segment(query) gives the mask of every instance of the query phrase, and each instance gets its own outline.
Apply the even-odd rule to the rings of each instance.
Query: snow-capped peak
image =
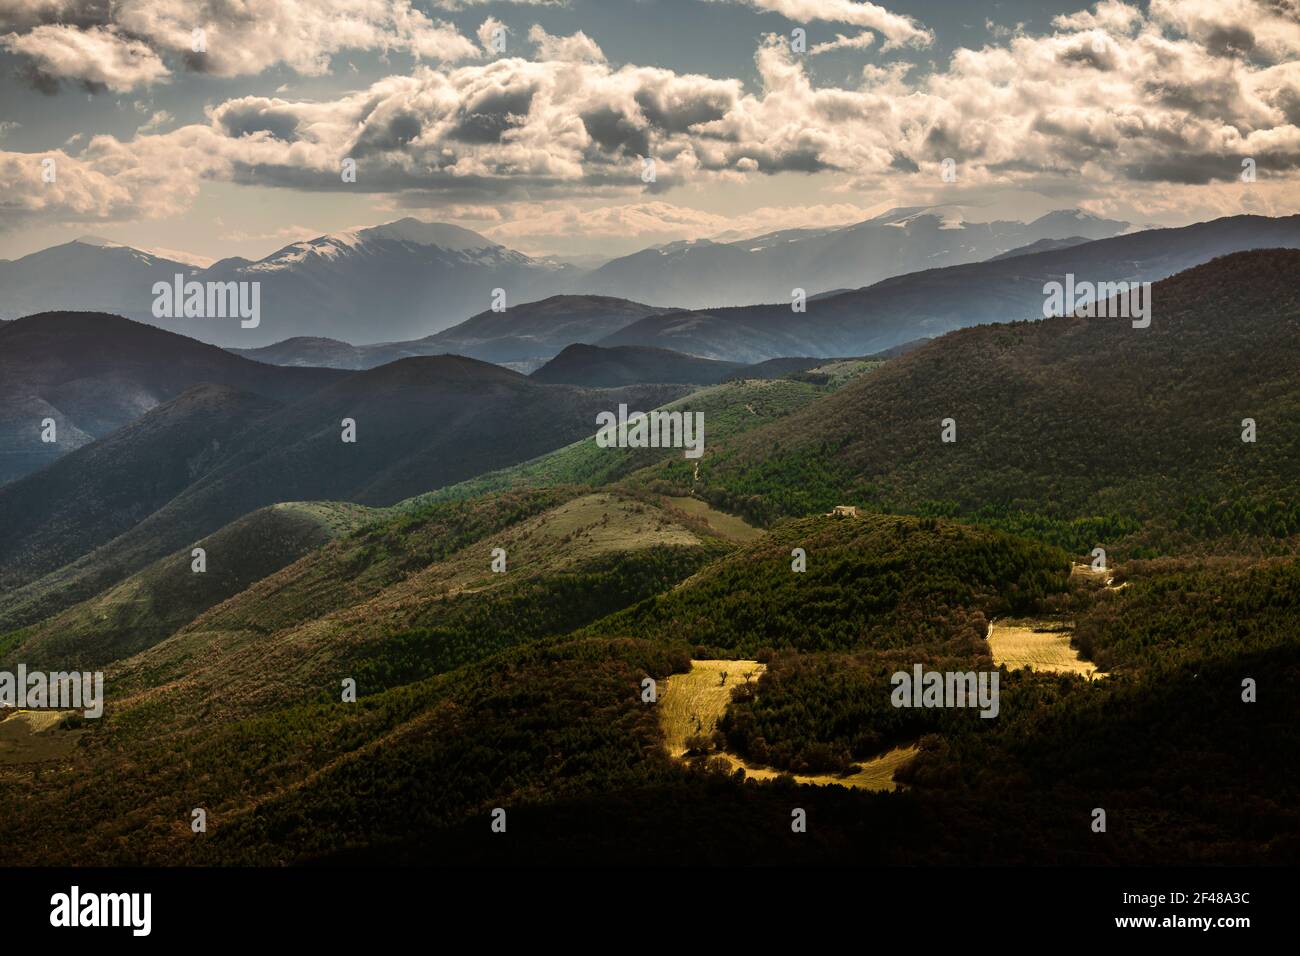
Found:
[[[92,235],[79,236],[73,241],[79,244],[103,248],[126,248],[125,244],[114,241],[103,237]]]
[[[361,230],[356,235],[366,239],[387,239],[421,245],[435,246],[454,251],[485,248],[498,245],[473,231],[449,223],[427,222],[408,217],[396,221]]]

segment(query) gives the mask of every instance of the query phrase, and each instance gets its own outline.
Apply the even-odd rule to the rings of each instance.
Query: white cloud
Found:
[[[1060,15],[1053,19],[1053,25],[1062,30],[1085,31],[1097,29],[1115,33],[1128,33],[1143,21],[1143,15],[1139,7],[1117,0],[1103,0],[1093,7],[1067,15]]]
[[[875,30],[887,38],[886,50],[899,46],[925,47],[933,42],[933,33],[910,17],[893,13],[873,3],[854,0],[733,0],[733,2],[744,2],[758,9],[777,13],[792,21],[805,24],[815,21],[836,22]]]
[[[124,36],[112,27],[92,27],[84,30],[69,25],[40,25],[23,34],[12,33],[0,38],[0,46],[12,53],[27,57],[42,74],[102,85],[114,91],[125,91],[164,80],[170,73],[160,58],[143,42]]]
[[[540,25],[533,25],[528,34],[529,40],[537,46],[537,58],[544,61],[601,62],[606,60],[605,55],[598,45],[581,31],[567,37],[549,35]]]
[[[842,34],[837,34],[835,40],[816,44],[809,49],[810,55],[817,55],[839,49],[866,49],[873,45],[875,38],[875,34],[868,32],[863,32],[853,36],[847,37]]]
[[[153,112],[147,121],[137,128],[137,133],[146,133],[153,132],[174,121],[174,117],[170,112],[163,110]]]
[[[337,188],[340,160],[357,159],[357,192],[410,196],[414,205],[501,206],[526,200],[544,203],[535,223],[515,217],[499,226],[503,235],[536,236],[566,215],[631,229],[674,229],[672,218],[691,214],[653,204],[675,186],[749,181],[761,174],[823,173],[858,194],[937,188],[943,158],[956,160],[960,189],[1020,189],[1159,210],[1168,196],[1191,209],[1198,189],[1210,205],[1245,201],[1238,178],[1244,156],[1259,164],[1252,201],[1277,209],[1300,198],[1300,64],[1289,58],[1271,64],[1220,49],[1212,33],[1198,39],[1154,15],[1136,20],[1124,5],[1109,1],[1058,23],[1052,32],[955,52],[944,68],[912,80],[907,64],[864,68],[856,87],[818,86],[780,38],[767,37],[755,55],[761,85],[749,92],[739,80],[630,65],[617,68],[595,57],[586,37],[531,36],[551,58],[538,61],[512,56],[458,66],[421,67],[325,102],[251,95],[213,106],[206,122],[158,134],[142,131],[129,142],[96,136],[60,176],[59,191],[39,186],[39,154],[0,154],[0,186],[7,209],[77,217],[114,217],[132,207],[173,211],[191,200],[202,177],[305,189]],[[618,213],[594,213],[545,202],[621,201]],[[658,182],[650,188],[640,181],[641,156],[654,156]],[[680,228],[708,229],[707,216]]]
[[[306,76],[328,73],[333,56],[344,50],[405,51],[420,59],[448,63],[480,56],[478,48],[452,25],[433,20],[407,0],[242,0],[237,4],[216,0],[119,0],[111,5],[95,0],[0,0],[0,26],[12,31],[1,39],[7,49],[27,57],[45,77],[102,83],[120,92],[165,79],[171,71],[164,63],[164,56],[187,68],[225,77],[256,74],[281,63]],[[195,29],[203,30],[203,50],[195,51]]]
[[[499,19],[489,16],[479,27],[476,34],[483,53],[488,56],[495,56],[499,51],[498,38],[503,39],[508,36],[509,31]]]
[[[1151,20],[1175,29],[1197,43],[1217,52],[1236,51],[1242,53],[1255,52],[1276,60],[1300,54],[1300,3],[1295,0],[1151,0],[1150,11]]]

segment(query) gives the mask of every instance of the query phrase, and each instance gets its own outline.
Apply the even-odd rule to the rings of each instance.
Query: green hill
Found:
[[[1300,277],[1300,250],[1267,250],[1226,256],[1154,285],[1151,327],[1135,330],[1127,319],[1070,317],[963,329],[899,358],[775,424],[709,446],[698,472],[671,461],[658,467],[663,490],[685,489],[762,524],[848,502],[880,510],[972,517],[1085,552],[1100,543],[1130,555],[1200,548],[1289,549],[1300,530]],[[1257,422],[1258,442],[1242,443],[1242,421]],[[956,442],[940,441],[945,418],[956,421]]]
[[[98,595],[36,625],[0,638],[0,661],[24,661],[28,666],[96,668],[150,647],[213,606],[237,594],[337,536],[372,520],[377,512],[362,506],[339,503],[286,503],[261,508],[195,543],[206,552],[207,568],[202,574],[192,571],[192,548],[184,549],[158,561]]]
[[[569,346],[530,375],[536,381],[597,387],[612,387],[643,383],[670,382],[702,385],[715,384],[742,367],[737,363],[715,361],[665,349],[630,346],[604,348],[591,345],[575,344]]]
[[[597,449],[590,439],[378,509],[254,514],[210,538],[218,556],[246,546],[270,520],[296,530],[265,563],[200,594],[178,583],[178,553],[57,619],[17,635],[36,653],[110,654],[105,719],[70,718],[32,741],[4,711],[1,864],[607,863],[648,864],[1295,864],[1300,850],[1300,654],[1293,621],[1300,602],[1300,559],[1294,554],[1300,424],[1300,252],[1264,251],[1220,259],[1156,285],[1152,327],[1080,317],[961,330],[886,362],[840,362],[792,373],[804,380],[726,383],[678,400],[707,409],[708,437],[698,473],[676,453]],[[1006,617],[1042,621],[1072,636],[1104,676],[1000,667],[997,717],[965,707],[895,708],[890,679],[896,670],[995,671],[989,624]],[[765,672],[735,689],[713,735],[671,758],[646,678],[658,686],[699,660],[762,659]],[[779,772],[838,774],[900,743],[916,748],[888,793],[799,784]],[[1111,552],[1113,581],[1071,572],[1071,560],[1100,542]],[[716,749],[774,770],[772,779],[745,779]],[[765,534],[718,518],[703,502],[763,523]],[[489,837],[489,814],[507,810],[510,837]],[[197,837],[188,827],[192,808],[208,810],[209,832]],[[841,502],[867,507],[857,518],[821,514]],[[791,807],[807,810],[809,832],[791,833]],[[1240,442],[1243,417],[1257,419],[1259,442]],[[957,419],[957,443],[939,441],[944,417]],[[1097,806],[1109,815],[1105,834],[1088,825]],[[341,700],[345,679],[357,681],[357,701]],[[505,550],[507,571],[492,570],[494,548]]]
[[[702,522],[664,511],[652,502],[605,493],[576,496],[559,492],[437,506],[422,518],[402,517],[338,540],[205,613],[162,642],[117,665],[109,675],[109,690],[119,705],[112,719],[156,733],[159,727],[242,716],[294,702],[337,696],[342,678],[353,677],[362,695],[450,669],[525,640],[565,633],[677,583],[729,547]],[[492,571],[493,548],[506,550],[506,572]]]
[[[41,471],[0,488],[0,522],[7,531],[0,541],[0,584],[10,589],[52,571],[124,532],[162,506],[219,461],[234,438],[250,424],[282,407],[280,403],[223,386],[201,385],[187,391],[99,441],[82,446]]]
[[[263,506],[286,500],[338,500],[386,507],[418,493],[536,456],[594,431],[597,412],[627,404],[652,407],[684,394],[687,386],[662,385],[603,390],[537,384],[517,373],[472,359],[445,356],[408,359],[352,375],[302,401],[261,417],[240,432],[211,467],[200,472],[172,498],[109,541],[46,574],[0,595],[0,629],[20,627],[45,618],[96,594],[156,560]],[[356,424],[356,442],[343,442],[341,424],[347,418]],[[129,466],[139,469],[146,464],[131,454]]]
[[[683,457],[679,449],[599,448],[590,436],[539,458],[448,486],[412,499],[421,502],[470,497],[499,490],[569,484],[599,487],[619,481],[659,462]],[[779,421],[832,390],[824,383],[758,379],[733,382],[703,388],[658,407],[666,411],[683,410],[705,414],[705,447],[735,435]],[[871,367],[854,369],[855,375],[869,371]]]

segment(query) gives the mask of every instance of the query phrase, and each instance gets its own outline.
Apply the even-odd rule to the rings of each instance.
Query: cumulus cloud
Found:
[[[1149,13],[1154,21],[1169,26],[1215,53],[1249,54],[1253,51],[1275,60],[1300,54],[1300,2],[1296,0],[1152,0]]]
[[[1057,16],[1053,21],[1053,25],[1062,30],[1085,31],[1098,29],[1114,33],[1126,34],[1143,21],[1143,15],[1139,7],[1117,0],[1103,0],[1093,7],[1070,14]]]
[[[486,55],[491,56],[499,52],[503,41],[509,32],[505,25],[496,17],[488,16],[479,27],[476,34],[481,48]]]
[[[777,13],[795,22],[806,23],[821,21],[840,23],[876,30],[887,38],[885,49],[901,46],[925,47],[933,42],[933,33],[910,17],[893,13],[873,3],[854,0],[732,0],[744,3],[761,10]]]
[[[600,62],[606,59],[605,55],[598,45],[581,31],[567,37],[551,36],[540,25],[533,25],[529,32],[529,40],[536,45],[538,59],[549,61],[587,61]]]
[[[244,0],[237,4],[216,0],[89,0],[0,0],[0,42],[10,51],[27,57],[41,78],[82,81],[125,92],[166,78],[171,72],[164,58],[189,69],[226,77],[256,74],[281,63],[309,77],[327,73],[334,55],[345,50],[405,51],[425,61],[452,62],[480,56],[479,48],[452,25],[431,19],[408,0]],[[196,30],[202,31],[201,42],[196,43]]]
[[[121,214],[135,193],[144,209],[174,208],[190,199],[200,177],[305,189],[342,189],[407,195],[416,203],[496,206],[523,201],[656,199],[677,186],[748,180],[766,174],[827,173],[846,189],[881,191],[907,180],[917,188],[939,183],[943,159],[956,161],[960,188],[1010,188],[1156,208],[1170,196],[1185,204],[1192,188],[1241,207],[1241,159],[1257,161],[1256,201],[1268,203],[1294,189],[1300,172],[1300,63],[1280,52],[1285,30],[1244,56],[1219,48],[1205,18],[1173,20],[1154,5],[1150,16],[1116,0],[1105,0],[1084,13],[1058,19],[1049,33],[955,51],[947,65],[913,79],[908,65],[865,66],[856,86],[817,85],[781,37],[768,36],[755,53],[759,84],[748,91],[740,80],[635,65],[611,66],[587,37],[529,33],[542,59],[508,56],[460,65],[421,66],[326,102],[247,95],[211,107],[205,122],[161,133],[141,131],[130,142],[96,136],[73,161],[67,195],[33,186],[40,156],[0,153],[0,187],[9,206],[84,216]],[[669,230],[667,208],[642,202],[620,207],[618,229],[659,217],[658,229]],[[512,220],[499,226],[523,237],[551,227],[558,205],[532,226]],[[1230,0],[1214,22],[1221,28],[1245,28],[1251,18],[1232,20]],[[341,185],[339,164],[349,156],[357,161],[357,183]],[[641,157],[654,157],[657,177],[652,187],[641,182]],[[1257,26],[1288,0],[1258,0]]]
[[[138,133],[147,133],[155,131],[168,124],[174,121],[174,116],[166,110],[154,111],[147,121],[136,129]]]
[[[39,25],[24,34],[12,33],[0,38],[0,46],[10,52],[26,57],[42,76],[71,78],[117,91],[127,91],[163,80],[170,72],[160,58],[144,43],[124,35],[113,27],[93,27],[82,29],[68,25]]]

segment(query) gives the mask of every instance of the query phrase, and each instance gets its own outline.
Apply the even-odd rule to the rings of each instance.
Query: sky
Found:
[[[294,241],[407,217],[456,223],[530,255],[613,256],[669,241],[855,222],[895,206],[956,204],[969,219],[1028,219],[1053,209],[1074,207],[1139,224],[1173,225],[1246,212],[1280,216],[1300,212],[1300,0],[1152,0],[1148,3],[940,0],[268,0],[0,0],[0,258],[15,258],[86,234],[201,260],[237,255],[258,259]]]

